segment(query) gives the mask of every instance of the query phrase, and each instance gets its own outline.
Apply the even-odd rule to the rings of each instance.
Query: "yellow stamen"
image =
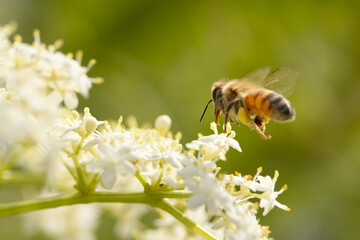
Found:
[[[274,176],[273,180],[274,178],[274,180],[278,178],[279,177],[279,173],[276,169]]]
[[[79,113],[77,111],[73,110],[72,112],[72,116],[74,119],[78,119],[79,117]]]
[[[250,175],[245,175],[244,178],[248,181],[250,181],[254,178]]]
[[[84,110],[84,115],[87,116],[91,116],[90,109],[87,107],[85,107]]]
[[[181,151],[182,149],[182,145],[180,144],[176,146],[175,151]]]
[[[175,135],[175,139],[179,140],[180,141],[182,137],[182,133],[181,132],[177,132]]]
[[[64,43],[65,42],[61,39],[57,39],[59,40],[56,40],[54,44],[53,44],[56,50],[62,47]]]
[[[269,226],[264,226],[262,227],[263,233],[263,234],[266,238],[271,232],[269,229]]]
[[[176,148],[177,147],[179,143],[178,140],[176,140],[171,143],[171,148]]]
[[[96,60],[95,59],[91,59],[88,64],[86,68],[88,72],[96,63]]]
[[[231,131],[228,137],[230,138],[234,138],[236,135],[234,131]]]
[[[37,29],[36,28],[33,32],[34,40],[34,44],[35,46],[39,46],[41,44],[40,35],[40,31]]]
[[[92,78],[92,82],[96,84],[100,84],[104,82],[104,78],[98,77],[94,78]]]
[[[17,34],[17,35],[14,36],[14,44],[16,44],[22,42],[22,37],[21,36]]]
[[[75,57],[77,62],[80,64],[81,64],[83,55],[83,52],[80,50],[79,49],[76,53],[76,57]]]
[[[118,119],[118,125],[120,125],[122,123],[123,119],[122,114]]]
[[[3,26],[2,27],[1,29],[4,35],[8,37],[9,36],[17,29],[17,23],[14,21],[12,21],[7,24]]]

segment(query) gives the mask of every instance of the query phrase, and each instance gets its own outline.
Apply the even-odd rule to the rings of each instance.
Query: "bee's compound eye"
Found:
[[[212,95],[213,99],[215,100],[217,95],[221,88],[219,85],[218,87],[217,87],[213,90]]]

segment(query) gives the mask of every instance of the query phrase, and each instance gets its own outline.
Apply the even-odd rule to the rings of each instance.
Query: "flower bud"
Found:
[[[160,136],[164,136],[169,129],[170,129],[171,125],[171,120],[169,116],[167,115],[160,115],[155,121],[155,129],[159,132]]]
[[[98,125],[98,123],[95,117],[89,116],[91,117],[88,117],[85,121],[85,127],[86,131],[90,133],[94,131],[94,129],[95,131]]]
[[[69,92],[65,94],[64,99],[64,103],[67,108],[71,109],[75,109],[78,105],[78,99],[75,93],[73,92]]]

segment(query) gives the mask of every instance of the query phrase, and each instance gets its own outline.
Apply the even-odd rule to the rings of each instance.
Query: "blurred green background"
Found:
[[[98,62],[88,75],[104,77],[105,83],[92,88],[89,99],[82,100],[80,110],[85,106],[89,106],[93,115],[100,119],[116,119],[120,116],[135,115],[140,124],[151,122],[160,114],[168,114],[173,120],[172,130],[183,132],[183,144],[196,138],[198,133],[210,134],[209,124],[214,118],[211,105],[204,119],[203,123],[199,125],[199,118],[210,96],[210,88],[213,82],[221,78],[237,78],[252,70],[268,65],[274,68],[290,62],[300,62],[304,64],[304,71],[297,81],[294,93],[289,98],[297,112],[296,122],[285,124],[269,123],[267,131],[273,138],[266,142],[246,126],[234,127],[243,152],[230,151],[227,161],[221,164],[225,172],[239,171],[244,174],[255,174],[257,167],[262,166],[265,174],[273,175],[275,169],[281,172],[277,187],[288,184],[288,189],[278,200],[293,209],[290,213],[276,209],[260,219],[262,224],[269,225],[274,239],[359,239],[358,228],[360,209],[360,58],[360,1],[186,1],[92,1],[72,1],[0,0],[0,24],[15,20],[19,25],[17,33],[21,34],[25,42],[32,42],[32,31],[36,28],[40,29],[43,43],[51,43],[60,38],[66,41],[61,50],[66,53],[80,49],[84,51],[84,64],[94,57]],[[0,219],[0,239],[24,238],[16,216]],[[111,239],[112,230],[104,225],[109,235],[101,239]],[[2,186],[1,194],[7,193],[9,189]]]

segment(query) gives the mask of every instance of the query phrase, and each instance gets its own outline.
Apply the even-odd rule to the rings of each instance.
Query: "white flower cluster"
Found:
[[[254,177],[237,173],[229,175],[222,173],[217,165],[217,160],[226,160],[225,156],[230,147],[241,151],[234,132],[230,130],[226,133],[218,134],[215,122],[210,125],[215,134],[208,136],[202,136],[186,145],[188,150],[183,149],[180,132],[174,135],[170,132],[171,120],[167,115],[158,116],[152,129],[138,128],[136,123],[130,123],[125,127],[121,116],[117,122],[97,120],[86,107],[83,115],[74,110],[78,102],[76,93],[87,96],[92,84],[101,80],[86,75],[93,62],[86,67],[81,67],[81,56],[74,61],[70,55],[65,55],[57,51],[58,43],[47,47],[40,42],[39,32],[35,31],[35,42],[31,45],[22,43],[17,36],[12,44],[8,39],[14,25],[7,25],[0,28],[0,128],[0,161],[3,171],[12,171],[15,166],[30,172],[42,173],[46,178],[46,191],[55,192],[70,192],[75,188],[85,194],[98,191],[127,193],[145,191],[152,193],[163,192],[189,193],[189,199],[173,199],[169,202],[183,211],[185,215],[219,239],[268,239],[269,229],[260,225],[256,215],[260,206],[265,216],[275,206],[289,211],[286,206],[279,203],[276,199],[287,187],[275,192],[275,184],[279,174],[276,172],[274,177],[262,176],[260,167]],[[26,219],[31,229],[39,229],[53,239],[84,239],[93,239],[100,213],[98,204],[90,206],[77,206],[27,214]],[[139,220],[150,208],[108,204],[100,206],[103,210],[111,213],[118,221],[115,232],[120,238],[132,237],[138,239],[195,239],[199,238],[171,217],[161,211],[150,229]],[[74,224],[70,218],[79,223]]]
[[[75,93],[79,93],[86,98],[93,82],[101,82],[101,78],[89,78],[86,74],[94,63],[92,60],[87,67],[81,67],[81,53],[79,53],[76,60],[72,59],[72,54],[65,55],[57,50],[61,46],[61,41],[57,41],[54,45],[47,46],[40,42],[40,31],[34,30],[34,44],[21,43],[21,36],[15,36],[15,40],[12,44],[8,38],[16,28],[16,23],[0,26],[0,117],[1,121],[0,128],[0,160],[6,164],[12,164],[16,161],[31,161],[22,165],[35,171],[42,169],[39,165],[44,164],[41,160],[52,157],[48,155],[53,152],[57,145],[52,144],[51,132],[54,124],[59,117],[58,111],[62,108],[62,101],[66,108],[73,109],[78,106],[78,99]]]

